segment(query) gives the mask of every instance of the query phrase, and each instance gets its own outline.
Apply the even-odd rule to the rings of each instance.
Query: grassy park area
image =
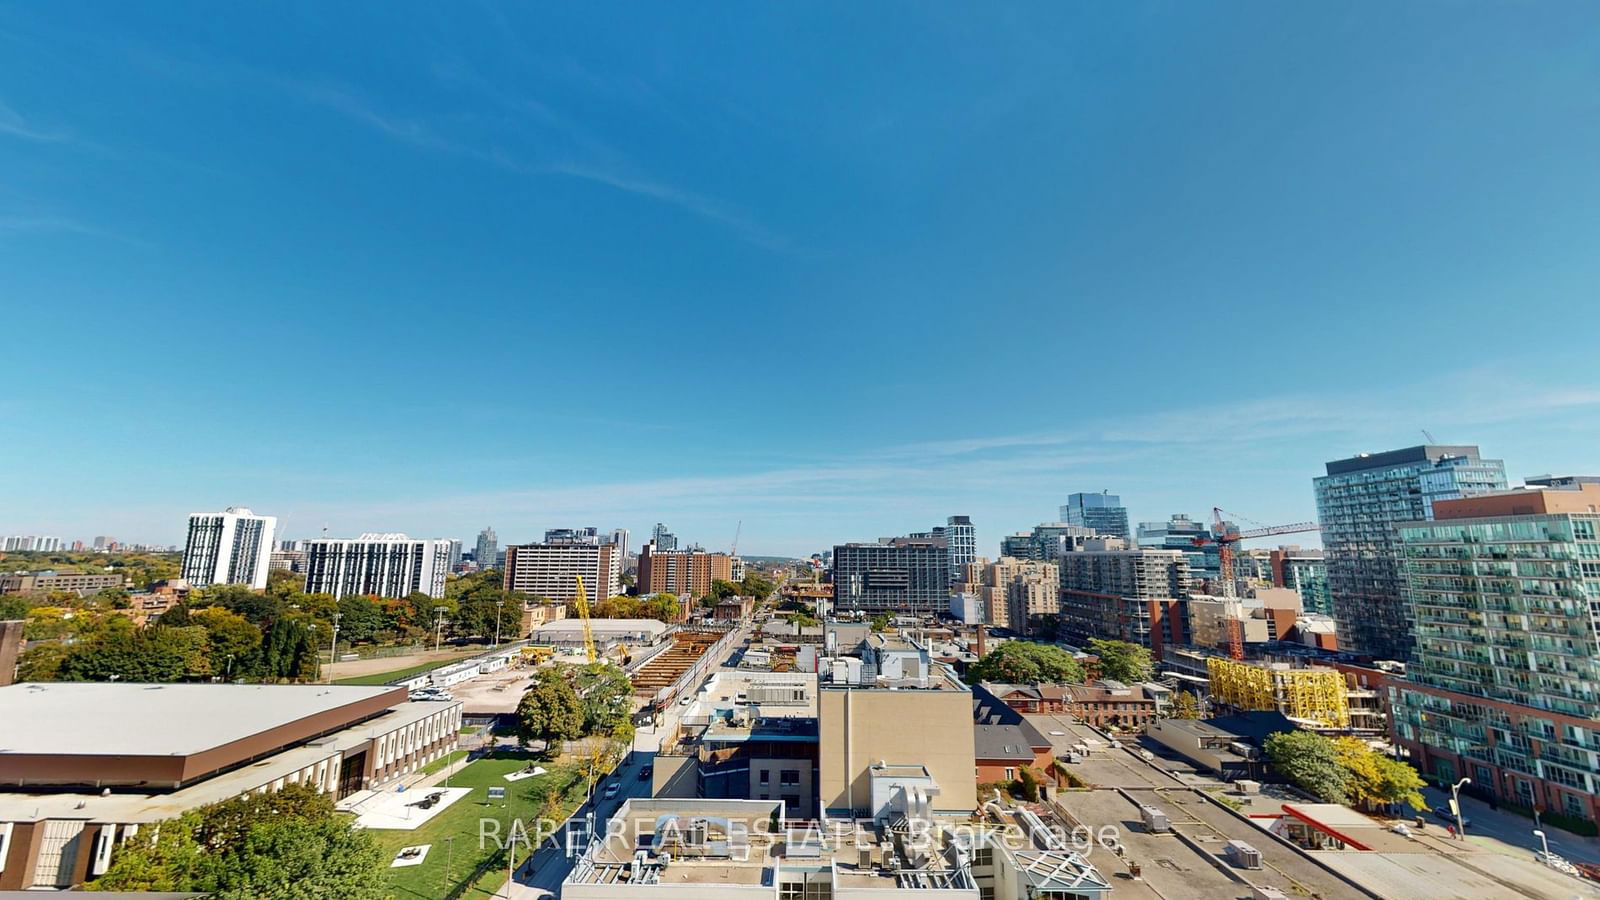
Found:
[[[491,841],[479,847],[479,819],[492,818],[499,820],[502,835],[509,834],[511,819],[520,818],[530,829],[534,820],[544,816],[563,820],[582,801],[587,787],[579,760],[564,758],[555,762],[539,760],[532,753],[504,752],[472,762],[449,779],[449,786],[472,788],[472,793],[460,799],[424,825],[412,831],[380,830],[371,831],[388,858],[406,846],[432,844],[428,856],[422,865],[385,870],[394,896],[403,900],[435,900],[442,897],[490,897],[505,884],[506,854]],[[533,762],[549,770],[544,776],[507,783],[503,776],[524,768]],[[489,787],[506,787],[506,799],[490,801],[486,794]],[[528,852],[526,847],[518,847],[519,860]]]

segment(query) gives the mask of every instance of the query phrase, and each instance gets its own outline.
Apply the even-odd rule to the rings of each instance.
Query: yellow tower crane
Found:
[[[575,604],[582,622],[583,637],[588,662],[592,664],[598,662],[598,655],[593,637],[590,621],[590,615],[585,586],[580,575],[577,579],[577,587]]]

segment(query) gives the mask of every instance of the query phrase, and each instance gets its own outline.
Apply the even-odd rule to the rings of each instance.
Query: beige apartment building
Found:
[[[925,656],[902,671],[901,679],[880,678],[864,685],[826,679],[819,687],[819,803],[828,817],[867,816],[874,814],[874,782],[886,783],[897,767],[922,766],[931,778],[931,812],[936,815],[965,815],[977,807],[972,693],[946,665],[926,662]]]
[[[979,597],[984,607],[987,624],[1022,632],[1026,632],[1030,616],[1059,613],[1059,568],[1055,563],[1007,557],[1002,557],[994,562],[980,561],[968,565],[963,574],[969,581],[962,587]]]

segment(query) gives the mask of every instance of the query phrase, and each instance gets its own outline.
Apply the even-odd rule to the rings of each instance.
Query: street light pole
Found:
[[[1548,860],[1549,854],[1549,850],[1547,838],[1544,831],[1537,829],[1533,831],[1533,835],[1540,839],[1542,846],[1544,857]]]
[[[1464,818],[1461,812],[1458,792],[1461,786],[1471,783],[1471,778],[1462,778],[1451,787],[1453,810],[1457,820],[1457,839],[1464,841],[1465,835]]]
[[[498,648],[501,640],[501,621],[503,614],[504,599],[497,600],[497,611],[495,641],[495,647]]]
[[[333,619],[332,639],[330,649],[330,663],[328,676],[328,680],[330,684],[332,683],[333,665],[337,660],[337,639],[342,613],[334,612]]]
[[[436,653],[441,649],[442,641],[442,626],[444,622],[444,614],[448,608],[444,606],[436,606],[434,610],[436,614]]]

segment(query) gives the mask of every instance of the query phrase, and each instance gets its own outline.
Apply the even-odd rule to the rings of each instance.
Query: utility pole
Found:
[[[434,610],[436,614],[436,652],[440,651],[442,644],[442,626],[444,623],[444,615],[447,610],[446,606],[436,606]]]
[[[497,649],[501,641],[501,620],[503,616],[504,597],[497,601],[497,608],[496,629],[494,645]]]
[[[328,683],[332,684],[333,665],[337,660],[337,639],[342,613],[336,612],[333,615],[332,641],[330,648],[330,662],[328,678]]]

